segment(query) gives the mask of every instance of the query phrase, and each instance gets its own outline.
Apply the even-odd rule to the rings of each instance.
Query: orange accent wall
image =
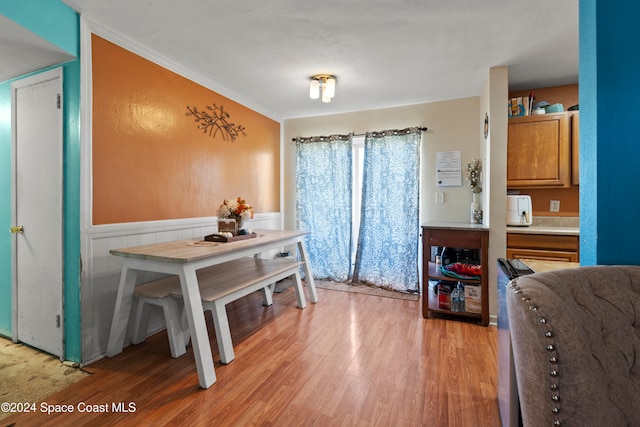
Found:
[[[575,187],[556,189],[521,189],[521,194],[530,194],[532,201],[533,217],[542,216],[579,217],[579,187]],[[549,211],[550,203],[551,199],[560,201],[560,212],[557,213]]]
[[[93,109],[93,225],[213,216],[223,200],[240,196],[254,207],[255,212],[276,212],[280,210],[280,124],[248,108],[95,35],[92,35]],[[246,134],[233,142],[218,135],[214,138],[198,129],[193,117],[186,117],[187,105],[203,110],[214,103],[222,106],[230,115],[229,122],[244,125]]]

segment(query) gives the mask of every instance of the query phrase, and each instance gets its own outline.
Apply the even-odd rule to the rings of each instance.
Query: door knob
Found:
[[[13,226],[10,228],[10,232],[13,233],[18,233],[22,234],[24,231],[24,227],[21,225],[17,226]]]

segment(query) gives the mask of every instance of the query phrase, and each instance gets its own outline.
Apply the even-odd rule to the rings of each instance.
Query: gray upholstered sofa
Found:
[[[553,271],[524,276],[512,281],[507,290],[507,306],[523,422],[525,426],[640,426],[640,266],[596,266]]]

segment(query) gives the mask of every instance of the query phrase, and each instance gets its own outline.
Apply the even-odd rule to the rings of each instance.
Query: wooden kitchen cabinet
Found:
[[[571,119],[571,172],[572,176],[571,180],[573,185],[575,186],[579,185],[579,119],[579,112],[576,111],[572,114]]]
[[[507,233],[507,258],[548,260],[574,262],[579,262],[579,236],[571,235],[554,235],[519,233]]]
[[[507,188],[559,188],[571,186],[571,147],[570,118],[568,113],[548,114],[517,117],[510,118],[508,124],[507,169]]]
[[[428,318],[431,313],[474,320],[482,325],[487,326],[489,322],[488,282],[488,251],[489,229],[482,225],[458,223],[431,223],[422,226],[423,270],[422,314],[424,318]],[[481,264],[482,272],[480,279],[462,279],[454,278],[444,275],[435,261],[434,248],[443,247],[470,250],[477,253],[477,259],[473,262]],[[446,283],[455,286],[459,281],[480,298],[480,310],[476,311],[454,311],[440,306],[438,295],[434,287],[438,283]]]

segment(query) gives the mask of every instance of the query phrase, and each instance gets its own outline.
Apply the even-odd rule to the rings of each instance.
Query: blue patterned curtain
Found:
[[[296,200],[297,229],[311,232],[305,239],[314,278],[344,281],[349,278],[351,265],[350,259],[352,211],[352,156],[351,135],[313,138],[297,138],[296,143]]]
[[[417,291],[419,285],[418,270],[419,220],[419,161],[421,130],[416,128],[400,131],[373,133],[368,133],[365,140],[364,169],[361,220],[353,282],[364,282],[399,291]]]

